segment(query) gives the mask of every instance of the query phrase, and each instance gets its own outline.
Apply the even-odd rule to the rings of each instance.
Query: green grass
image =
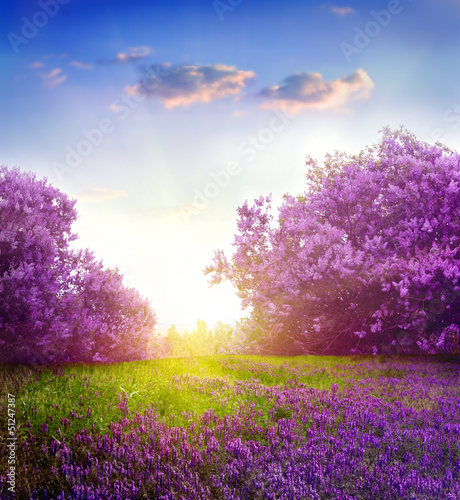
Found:
[[[273,405],[268,404],[260,391],[244,391],[237,396],[230,388],[240,381],[252,381],[257,385],[282,387],[301,384],[321,390],[330,388],[332,384],[345,386],[362,378],[369,377],[369,373],[363,366],[363,360],[377,365],[385,360],[378,357],[313,357],[214,356],[206,357],[163,359],[108,365],[72,365],[51,369],[36,369],[4,365],[0,366],[0,385],[3,389],[0,404],[5,406],[7,393],[15,394],[17,403],[18,437],[22,434],[37,434],[42,432],[42,426],[45,422],[49,427],[48,433],[60,440],[68,438],[83,428],[94,427],[97,432],[106,433],[110,423],[120,421],[127,415],[153,407],[160,418],[168,425],[181,425],[211,408],[220,416],[234,413],[243,405],[257,404],[264,411],[264,421]],[[377,378],[381,376],[404,377],[405,372],[383,366],[373,372],[372,377]],[[356,367],[357,370],[346,369],[345,365]],[[70,421],[68,426],[62,421],[66,418]],[[0,418],[5,418],[4,409]]]
[[[95,439],[98,434],[113,434],[113,423],[125,421],[122,426],[125,432],[136,426],[135,414],[152,407],[159,422],[170,427],[182,427],[198,434],[229,419],[242,440],[257,440],[264,446],[270,447],[272,438],[265,433],[285,419],[294,419],[301,433],[306,435],[325,423],[302,410],[298,397],[291,397],[303,390],[313,413],[328,413],[336,395],[349,398],[358,385],[365,398],[380,398],[381,402],[371,412],[391,411],[395,404],[418,411],[432,411],[441,397],[457,402],[460,389],[457,385],[440,386],[436,379],[430,379],[434,372],[429,359],[399,358],[395,360],[378,356],[324,357],[209,356],[201,357],[164,359],[108,365],[69,365],[51,368],[29,368],[18,366],[0,365],[0,428],[7,429],[7,394],[16,396],[17,443],[24,442],[19,456],[29,472],[22,477],[27,492],[29,482],[39,488],[48,483],[51,468],[56,466],[53,456],[43,454],[56,439],[71,446],[81,462],[86,460],[87,447],[78,445],[78,433],[85,428]],[[337,435],[339,426],[343,427],[344,412],[338,412],[328,426],[326,434]],[[6,464],[6,446],[0,446],[0,461]],[[6,444],[6,433],[0,435],[0,445]],[[221,465],[228,458],[221,449]]]

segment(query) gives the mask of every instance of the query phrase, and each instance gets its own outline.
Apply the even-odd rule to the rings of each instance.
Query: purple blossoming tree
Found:
[[[238,233],[234,240],[235,252],[229,261],[222,251],[217,251],[212,264],[205,269],[213,285],[227,279],[235,286],[244,306],[252,309],[246,327],[256,333],[259,349],[291,353],[298,352],[344,354],[351,352],[372,353],[388,351],[389,346],[399,346],[400,352],[421,352],[452,351],[460,323],[460,155],[440,144],[430,145],[419,141],[406,129],[395,131],[385,128],[380,143],[354,156],[339,153],[327,156],[323,166],[307,156],[307,190],[295,198],[286,194],[275,220],[271,211],[270,197],[261,197],[251,206],[246,202],[238,211]]]
[[[75,201],[32,174],[0,166],[0,335],[1,361],[28,363],[34,362],[49,363],[72,361],[121,361],[144,358],[147,354],[147,348],[156,320],[148,301],[140,296],[136,290],[124,287],[120,273],[115,269],[105,269],[89,251],[70,250],[69,243],[78,237],[70,231],[72,224],[76,219]]]

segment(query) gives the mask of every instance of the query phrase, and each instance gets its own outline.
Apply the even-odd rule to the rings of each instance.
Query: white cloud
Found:
[[[331,109],[335,111],[343,111],[347,110],[346,106],[351,99],[368,99],[375,84],[365,70],[359,69],[353,73],[333,81],[325,81],[320,73],[297,73],[284,79],[281,85],[272,86],[262,90],[259,95],[265,99],[262,104],[262,108],[275,108],[284,109],[291,114],[295,114],[305,108],[320,110]]]
[[[128,196],[128,193],[124,190],[110,190],[107,188],[94,188],[89,190],[81,192],[74,194],[78,201],[86,203],[98,203],[117,198],[122,197]]]
[[[354,12],[353,8],[349,7],[338,7],[334,6],[330,8],[330,11],[336,14],[341,16],[345,16]]]
[[[73,61],[70,62],[69,65],[75,67],[79,69],[91,70],[95,68],[94,67],[92,64],[83,63],[83,62],[73,60]]]
[[[245,87],[247,82],[255,77],[255,72],[238,70],[234,67],[220,64],[199,66],[187,65],[180,65],[174,66],[169,63],[161,63],[146,69],[150,76],[148,81],[137,84],[137,91],[146,93],[148,95],[159,95],[166,109],[171,109],[177,106],[188,106],[193,103],[198,102],[207,103],[230,96],[237,97]]]
[[[114,59],[108,60],[102,60],[98,62],[101,64],[109,64],[107,63],[123,64],[128,62],[137,61],[144,58],[153,53],[152,49],[147,46],[140,46],[138,47],[131,47],[125,52],[121,52],[116,55]]]
[[[41,77],[43,80],[44,85],[47,87],[52,88],[62,83],[66,80],[67,77],[63,74],[62,73],[62,69],[60,68],[56,68],[47,73],[39,73]]]
[[[38,61],[39,62],[35,62],[28,65],[28,68],[35,69],[41,68],[45,66],[46,65],[42,62]]]

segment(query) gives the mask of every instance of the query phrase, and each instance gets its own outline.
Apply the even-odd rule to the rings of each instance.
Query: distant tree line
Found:
[[[156,340],[156,352],[158,357],[178,357],[205,356],[235,354],[255,354],[255,345],[251,345],[251,339],[245,328],[244,320],[233,325],[226,324],[218,321],[213,328],[208,327],[205,321],[201,320],[197,320],[195,329],[180,332],[173,323],[167,331],[167,335]]]

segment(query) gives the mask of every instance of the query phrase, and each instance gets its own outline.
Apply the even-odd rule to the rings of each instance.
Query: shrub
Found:
[[[140,297],[137,291],[123,286],[122,277],[117,269],[105,269],[88,250],[70,250],[69,243],[78,237],[70,229],[76,218],[75,202],[43,180],[37,180],[35,175],[0,166],[0,340],[3,362],[42,363],[73,361],[118,361],[145,358],[147,343],[157,319],[147,300]]]
[[[286,194],[275,221],[272,214],[270,197],[259,197],[251,207],[247,202],[238,209],[238,233],[235,237],[235,251],[230,261],[222,251],[217,251],[213,262],[204,270],[213,285],[227,279],[235,286],[244,307],[251,308],[252,329],[259,331],[259,344],[269,345],[274,352],[298,352],[341,354],[352,351],[366,353],[384,352],[396,344],[406,352],[425,350],[431,352],[451,349],[453,332],[460,323],[460,265],[459,261],[460,215],[460,156],[441,144],[431,145],[418,141],[411,133],[402,128],[396,131],[385,128],[380,143],[353,156],[342,153],[328,154],[322,168],[308,156],[307,190],[297,198]]]

